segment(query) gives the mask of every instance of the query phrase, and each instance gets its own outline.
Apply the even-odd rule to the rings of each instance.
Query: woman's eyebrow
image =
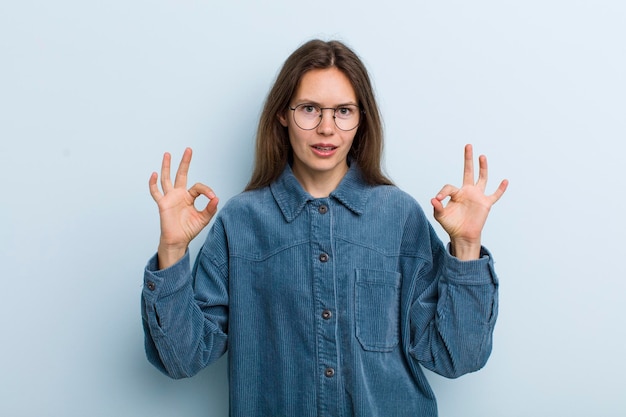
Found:
[[[306,98],[305,98],[295,100],[296,105],[307,104],[316,105],[320,107],[325,107],[318,102],[314,100],[310,100]],[[352,105],[357,106],[358,104],[352,100],[348,100],[350,101],[342,102],[332,107],[339,107],[343,106]]]

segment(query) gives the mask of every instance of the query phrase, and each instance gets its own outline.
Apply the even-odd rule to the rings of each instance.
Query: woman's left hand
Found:
[[[450,237],[452,254],[462,260],[478,259],[480,255],[481,241],[481,233],[491,208],[500,198],[504,193],[508,185],[508,180],[503,180],[495,192],[489,196],[485,194],[488,176],[487,158],[482,154],[479,158],[479,171],[478,180],[475,181],[474,174],[473,149],[469,143],[465,148],[463,183],[461,188],[446,184],[431,202],[434,208],[434,217],[439,222]],[[443,200],[449,197],[450,199],[444,207]]]

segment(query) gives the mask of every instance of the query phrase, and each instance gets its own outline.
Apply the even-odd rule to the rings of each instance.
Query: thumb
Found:
[[[198,211],[198,213],[202,219],[206,224],[210,221],[217,211],[217,207],[219,200],[211,188],[201,183],[196,183],[189,189],[189,193],[194,201],[201,195],[202,195],[209,199],[208,203],[203,209]]]
[[[219,203],[219,199],[215,196],[210,200],[206,206],[200,213],[200,214],[208,225],[209,221],[213,218],[217,211],[217,207]]]
[[[437,219],[438,218],[443,214],[444,208],[444,207],[440,199],[436,198],[432,198],[431,201],[433,208],[434,217]]]

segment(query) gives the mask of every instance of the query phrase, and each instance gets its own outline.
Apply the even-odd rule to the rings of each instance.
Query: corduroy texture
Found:
[[[462,263],[449,255],[415,200],[394,186],[367,186],[354,163],[337,189],[328,198],[314,199],[303,190],[288,167],[272,186],[240,194],[227,203],[217,217],[192,271],[188,256],[167,270],[156,271],[156,258],[151,259],[145,271],[142,310],[148,359],[159,369],[174,378],[190,377],[229,350],[230,414],[236,417],[299,416],[332,416],[431,417],[437,415],[435,399],[420,366],[451,378],[480,369],[490,355],[493,329],[497,313],[497,282],[490,253],[483,249],[483,258]]]

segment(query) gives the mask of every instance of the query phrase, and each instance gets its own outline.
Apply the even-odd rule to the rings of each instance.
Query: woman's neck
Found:
[[[348,165],[343,166],[340,170],[336,169],[331,171],[313,171],[301,168],[296,163],[292,168],[294,175],[304,189],[315,198],[324,198],[329,196],[331,192],[335,190],[347,172],[348,170]]]

